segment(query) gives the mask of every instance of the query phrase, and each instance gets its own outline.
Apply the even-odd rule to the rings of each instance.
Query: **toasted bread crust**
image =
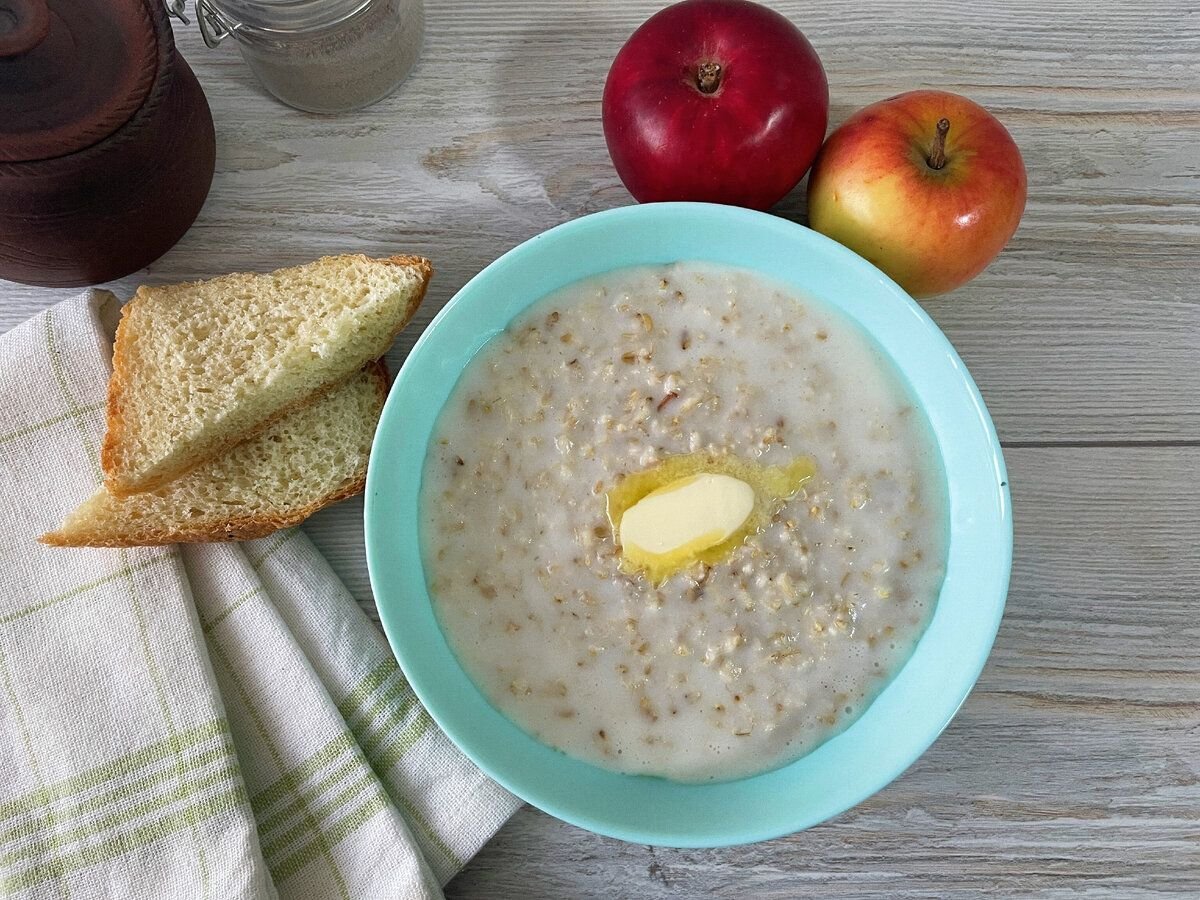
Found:
[[[119,480],[117,450],[125,441],[126,422],[122,410],[123,400],[129,388],[128,347],[137,337],[130,332],[131,313],[145,300],[146,286],[139,286],[133,298],[122,308],[114,342],[113,360],[106,401],[106,430],[99,454],[105,487],[114,497],[121,497],[158,488],[204,462],[253,437],[286,416],[313,402],[354,375],[328,383],[323,388],[266,418],[248,431],[222,442],[206,457],[195,461],[190,465],[147,480],[133,489]],[[408,305],[399,323],[388,339],[389,346],[407,325],[423,301],[434,270],[431,262],[422,256],[394,255],[373,261],[417,270],[422,278],[421,286]],[[342,257],[355,257],[367,260],[373,259],[363,254],[343,254]],[[315,260],[313,265],[339,256],[328,256]]]
[[[375,261],[407,268],[415,268],[422,275],[423,284],[416,302],[417,306],[422,301],[429,282],[434,274],[434,270],[431,261],[424,257],[409,255],[398,254],[383,258],[379,258]],[[362,254],[354,254],[363,258],[369,258]]]
[[[240,541],[264,537],[281,529],[297,525],[321,509],[364,492],[366,480],[366,463],[356,471],[349,482],[313,502],[282,515],[237,517],[219,522],[210,522],[187,528],[173,528],[145,529],[122,535],[89,533],[70,534],[59,531],[48,532],[37,539],[43,544],[60,547],[111,547],[156,546],[178,543],[198,543]],[[364,369],[374,375],[381,410],[390,388],[390,376],[385,362],[380,359],[367,364]]]
[[[179,543],[199,543],[241,541],[264,537],[281,529],[298,525],[320,509],[363,492],[365,488],[365,470],[353,482],[285,516],[253,517],[238,517],[219,523],[188,529],[173,529],[150,530],[127,536],[101,535],[66,535],[59,531],[45,533],[38,540],[43,544],[60,547],[113,547],[158,546]]]

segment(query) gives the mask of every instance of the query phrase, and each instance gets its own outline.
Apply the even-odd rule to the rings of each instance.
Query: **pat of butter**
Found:
[[[755,491],[746,482],[728,475],[705,473],[679,479],[649,493],[626,511],[620,520],[620,540],[625,557],[638,566],[668,560],[681,560],[715,546],[726,540],[744,524],[755,506]]]

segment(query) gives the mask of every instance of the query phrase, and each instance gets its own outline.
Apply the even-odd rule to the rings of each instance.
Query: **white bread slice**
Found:
[[[140,288],[123,310],[116,337],[108,400],[108,428],[100,455],[107,489],[117,497],[155,488],[257,432],[298,405],[309,401],[384,353],[419,305],[432,270],[427,259],[401,256],[377,260],[361,255],[342,255],[264,275],[236,274],[196,283]]]
[[[311,403],[283,417],[265,431],[154,490],[117,498],[103,489],[71,513],[60,528],[39,538],[43,543],[59,546],[133,546],[252,539],[298,523],[320,508],[363,491],[370,448],[389,382],[383,363],[374,363]]]

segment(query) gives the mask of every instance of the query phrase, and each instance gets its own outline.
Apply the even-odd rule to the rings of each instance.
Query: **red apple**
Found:
[[[706,201],[766,209],[786,195],[808,171],[824,137],[828,112],[828,87],[819,58],[800,30],[780,14],[747,0],[687,0],[659,11],[636,30],[617,55],[609,73],[603,94],[603,125],[608,148],[617,171],[630,193],[640,202],[675,200]]]
[[[808,185],[809,225],[850,248],[880,268],[915,297],[928,297],[954,289],[978,275],[1013,236],[1023,213],[1027,190],[1026,171],[1016,144],[1001,123],[986,110],[963,96],[925,89],[903,94],[861,109],[832,133],[815,163]]]

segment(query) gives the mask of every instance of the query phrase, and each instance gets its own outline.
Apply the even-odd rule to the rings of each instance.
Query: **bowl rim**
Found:
[[[367,470],[364,523],[367,565],[379,615],[393,653],[422,705],[451,741],[487,775],[528,803],[568,823],[629,842],[684,847],[717,847],[761,841],[802,830],[848,810],[896,779],[931,746],[972,690],[991,651],[1004,609],[1012,560],[1012,516],[1007,474],[1000,444],[980,392],[951,344],[924,310],[893,281],[857,254],[810,229],[777,216],[734,207],[697,203],[653,203],[615,208],[567,221],[518,244],[473,276],[435,316],[417,340],[397,376],[382,413]],[[987,501],[979,508],[951,509],[951,558],[935,612],[912,655],[852,725],[799,759],[774,771],[733,781],[688,786],[652,777],[609,772],[555,751],[524,733],[488,703],[456,662],[434,618],[417,547],[417,573],[398,563],[388,509],[402,480],[390,477],[382,448],[398,440],[414,454],[418,439],[404,433],[409,411],[428,405],[428,391],[415,383],[446,321],[487,293],[487,285],[512,267],[526,265],[557,244],[637,224],[683,220],[766,233],[822,255],[900,302],[879,314],[901,321],[936,353],[935,365],[956,391],[955,439],[968,447],[960,453],[944,442],[948,432],[932,423],[937,450],[948,469],[947,455],[982,454],[970,465]],[[762,780],[759,796],[797,784],[779,776],[821,753],[826,768],[839,766],[830,748],[860,764],[873,769],[869,777],[854,771],[852,789],[837,784],[832,792],[804,798],[795,814],[772,814],[764,822],[708,823],[702,826],[663,824],[648,805],[627,819],[611,810],[597,814],[591,789],[577,793],[546,786],[549,769],[519,760],[507,745],[503,754],[466,714],[488,716],[488,710],[508,725],[492,721],[510,743],[513,729],[530,745],[522,749],[547,765],[592,770],[590,777],[631,784],[650,794],[666,783],[674,791],[708,791],[717,805],[737,801],[737,786]],[[974,563],[988,570],[976,617],[970,609],[939,631],[939,648],[954,658],[954,677],[948,684],[924,671],[908,680],[924,687],[920,728],[902,727],[905,745],[882,764],[851,741],[858,728],[911,671],[937,621],[952,573],[961,581],[970,581],[972,573],[959,570]],[[448,394],[472,356],[501,329],[481,332],[462,366],[442,366],[436,377],[450,380]],[[956,560],[954,530],[961,514],[974,552],[961,567]],[[449,673],[438,649],[430,649],[439,642],[468,686],[446,684],[438,677]],[[861,320],[855,322],[908,381],[911,375]],[[969,639],[960,646],[948,644],[940,631],[964,625],[958,618],[969,623]],[[505,324],[549,291],[531,292]],[[893,716],[913,712],[900,701],[888,702]],[[411,564],[415,540],[401,543],[404,559]],[[418,474],[424,462],[428,436],[419,440]],[[942,398],[926,398],[908,384],[919,400],[942,404]],[[833,302],[843,316],[856,319],[837,299]],[[952,508],[956,501],[955,485],[947,483]],[[597,273],[588,271],[562,285]],[[612,271],[635,262],[598,270]],[[706,260],[701,255],[676,259]],[[557,764],[542,752],[561,758]]]

